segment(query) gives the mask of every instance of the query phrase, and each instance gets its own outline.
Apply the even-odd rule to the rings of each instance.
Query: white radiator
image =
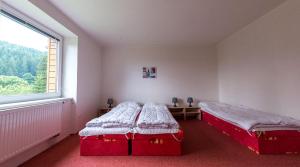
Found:
[[[46,140],[50,138],[59,134],[61,129],[61,122],[62,108],[63,102],[59,101],[59,102],[50,103],[46,104],[35,105],[26,107],[11,109],[0,111],[0,163],[17,154]]]

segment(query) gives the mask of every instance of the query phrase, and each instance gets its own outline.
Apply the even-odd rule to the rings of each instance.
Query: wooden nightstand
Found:
[[[113,107],[112,108],[104,107],[99,109],[98,110],[98,117],[110,111]]]
[[[175,119],[180,120],[182,120],[197,119],[201,120],[201,109],[198,107],[190,107],[184,106],[186,107],[180,107],[180,106],[178,107],[168,106],[168,108],[171,113]]]
[[[189,119],[193,119],[195,118],[201,120],[201,109],[198,107],[186,107],[184,108],[185,110],[185,120]]]
[[[177,107],[169,106],[168,108],[171,113],[175,119],[182,120],[186,119],[185,118],[185,116],[184,107]]]

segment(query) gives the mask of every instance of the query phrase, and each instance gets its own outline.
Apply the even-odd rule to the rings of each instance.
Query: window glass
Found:
[[[53,93],[57,93],[58,89],[58,66],[59,41],[35,29],[21,22],[23,20],[17,20],[7,15],[2,11],[0,15],[0,97],[9,96],[42,94]]]

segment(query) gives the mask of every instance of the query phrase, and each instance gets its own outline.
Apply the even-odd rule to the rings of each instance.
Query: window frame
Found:
[[[57,92],[53,93],[39,93],[35,94],[17,95],[0,96],[0,105],[3,104],[15,103],[20,102],[32,101],[46,99],[56,98],[60,98],[62,95],[62,60],[63,54],[62,56],[63,41],[63,37],[54,31],[46,27],[40,23],[29,17],[17,10],[4,3],[3,2],[0,6],[1,13],[3,11],[19,19],[36,28],[36,30],[32,29],[32,31],[35,31],[40,30],[40,34],[47,35],[41,32],[42,31],[46,33],[47,33],[50,38],[54,38],[58,39],[57,46],[58,50],[57,51],[56,65],[57,63],[56,70],[56,77],[57,79],[56,84],[57,88]],[[18,21],[14,20],[12,20],[16,22]]]

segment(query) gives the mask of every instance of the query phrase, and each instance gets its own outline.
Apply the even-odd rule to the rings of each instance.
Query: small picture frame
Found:
[[[156,78],[157,76],[157,68],[155,67],[143,67],[143,78]]]

